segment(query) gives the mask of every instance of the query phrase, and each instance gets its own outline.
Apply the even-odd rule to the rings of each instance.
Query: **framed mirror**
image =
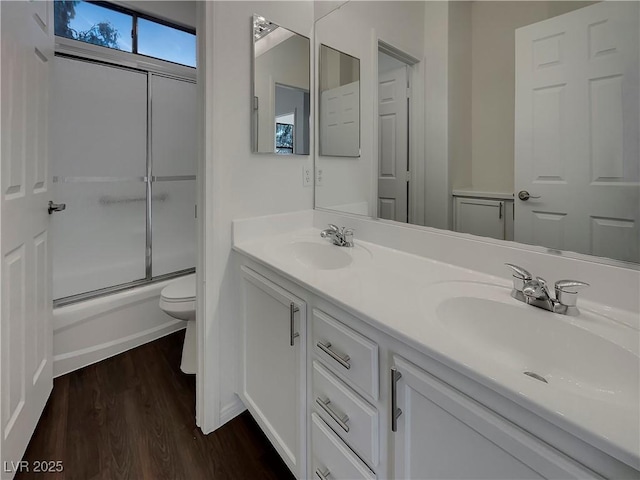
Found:
[[[252,152],[257,153],[266,153],[288,155],[309,155],[310,141],[310,42],[308,38],[284,28],[259,15],[254,15],[252,19],[253,42],[252,125]]]
[[[321,43],[320,48],[319,75],[319,113],[320,155],[339,157],[360,157],[360,62],[357,58],[325,45]]]
[[[562,255],[637,268],[640,261],[640,181],[639,4],[635,2],[548,1],[491,1],[410,2],[384,1],[349,1],[316,22],[316,45],[329,40],[335,49],[347,51],[361,59],[361,155],[357,165],[316,157],[316,168],[322,170],[322,184],[316,186],[316,207],[519,243]]]

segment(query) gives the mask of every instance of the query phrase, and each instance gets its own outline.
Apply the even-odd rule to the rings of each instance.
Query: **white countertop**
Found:
[[[453,290],[459,289],[464,294],[465,285],[490,285],[492,294],[500,301],[521,309],[527,315],[548,315],[570,327],[604,338],[606,343],[620,346],[638,358],[640,346],[640,332],[628,326],[634,324],[633,313],[581,301],[579,305],[582,313],[577,317],[558,315],[520,303],[510,297],[510,284],[503,279],[370,243],[356,240],[356,247],[342,249],[352,257],[352,262],[348,267],[330,270],[312,268],[295,259],[288,246],[297,241],[327,244],[319,236],[319,229],[305,228],[300,230],[234,243],[234,250],[266,266],[353,314],[373,326],[503,395],[588,443],[635,468],[640,470],[640,405],[635,397],[605,390],[583,389],[580,384],[561,389],[536,381],[504,366],[504,359],[497,361],[495,356],[480,354],[477,348],[465,348],[459,337],[435,319],[435,307]],[[575,360],[579,362],[594,361],[589,357]],[[450,288],[443,282],[456,282]],[[636,376],[640,378],[640,359]],[[634,372],[625,372],[633,378]]]

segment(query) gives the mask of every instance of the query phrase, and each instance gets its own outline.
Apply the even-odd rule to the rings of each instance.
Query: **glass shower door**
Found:
[[[147,161],[147,74],[129,70],[61,57],[54,57],[51,117],[53,196],[56,203],[66,203],[66,210],[51,218],[53,242],[53,298],[57,299],[143,279],[146,275],[146,226],[147,218],[146,195]]]
[[[197,125],[196,85],[192,82],[150,74],[151,110],[151,143],[153,178],[152,191],[152,272],[154,277],[195,267],[196,259],[196,222],[195,215],[196,193]]]

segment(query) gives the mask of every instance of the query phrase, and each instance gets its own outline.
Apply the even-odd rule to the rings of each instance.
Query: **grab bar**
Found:
[[[102,205],[125,204],[129,203],[146,202],[146,196],[140,197],[118,197],[106,195],[99,198],[99,203]],[[161,193],[163,194],[153,195],[152,197],[152,201],[165,202],[169,197],[169,193]]]

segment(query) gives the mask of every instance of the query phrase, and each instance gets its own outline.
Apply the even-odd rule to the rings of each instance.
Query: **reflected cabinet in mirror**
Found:
[[[254,15],[252,20],[253,30],[253,74],[252,151],[259,153],[294,154],[309,155],[310,135],[309,125],[310,113],[310,39],[279,26],[259,15]]]
[[[316,207],[540,246],[559,253],[570,252],[637,264],[640,260],[640,155],[639,32],[640,4],[636,2],[530,1],[453,1],[449,2],[349,1],[316,22],[316,47],[329,41],[335,49],[349,52],[360,60],[361,158],[337,162],[321,153],[316,160],[316,169],[322,172],[322,183],[316,186]],[[316,84],[322,85],[322,70]]]
[[[349,157],[359,157],[360,151],[360,64],[359,59],[325,45],[321,44],[320,49],[319,88],[319,113],[320,155],[326,156]]]

